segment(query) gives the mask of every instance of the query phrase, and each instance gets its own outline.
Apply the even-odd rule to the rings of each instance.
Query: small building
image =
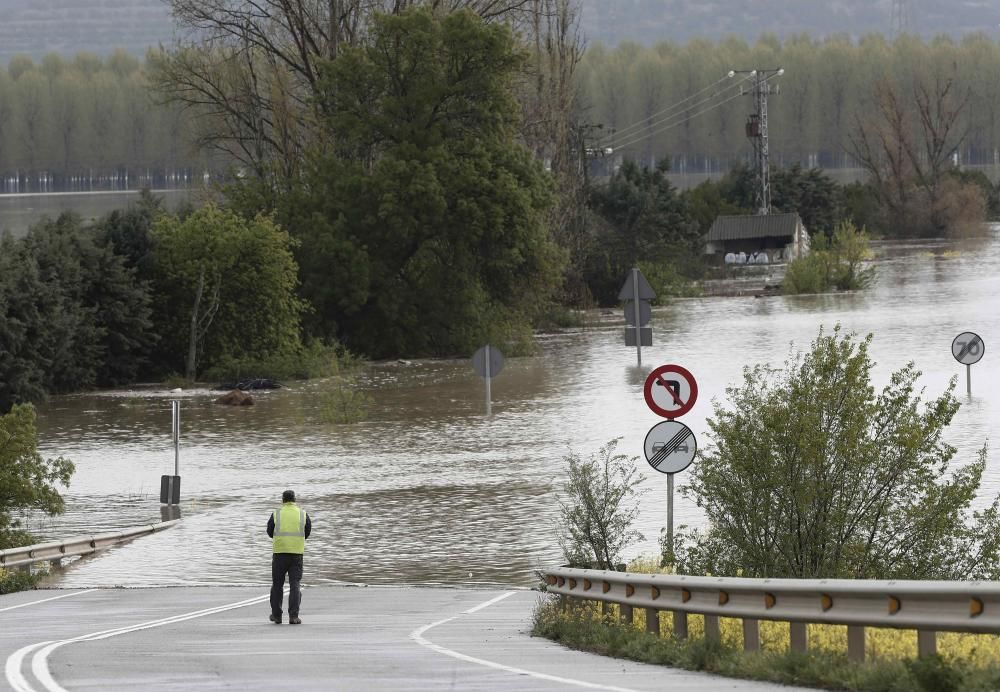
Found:
[[[804,256],[809,251],[809,236],[797,212],[764,215],[725,215],[717,217],[707,235],[705,254],[738,263],[754,263],[751,257],[760,257],[762,263],[775,262],[785,262]],[[737,258],[731,261],[730,256]]]

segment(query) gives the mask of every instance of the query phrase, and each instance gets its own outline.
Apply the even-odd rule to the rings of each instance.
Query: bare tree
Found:
[[[523,27],[539,0],[166,0],[185,36],[172,51],[162,51],[152,63],[152,83],[165,100],[183,104],[199,116],[198,144],[226,152],[257,176],[277,181],[294,180],[303,159],[303,152],[314,145],[319,132],[312,112],[318,90],[322,60],[335,58],[342,46],[358,45],[365,40],[372,16],[377,12],[399,13],[416,4],[445,12],[468,8],[489,21],[508,21]]]
[[[883,79],[876,84],[874,98],[877,116],[874,121],[867,122],[856,116],[856,128],[850,139],[853,155],[871,176],[876,195],[890,217],[919,231],[929,223],[927,230],[934,234],[948,231],[950,207],[942,197],[947,172],[953,168],[952,158],[968,135],[968,128],[963,126],[963,112],[970,99],[969,93],[957,94],[953,77],[944,78],[938,77],[930,84],[919,78],[914,81],[912,96],[908,98],[894,85]]]

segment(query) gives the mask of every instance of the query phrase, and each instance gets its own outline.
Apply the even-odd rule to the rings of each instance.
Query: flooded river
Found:
[[[684,419],[705,447],[712,400],[739,379],[744,365],[761,362],[781,365],[792,346],[806,349],[822,324],[872,334],[877,384],[885,384],[890,372],[912,359],[923,372],[928,395],[938,394],[955,375],[962,407],[947,434],[964,464],[988,438],[994,446],[980,504],[1000,491],[1000,265],[1000,232],[994,229],[992,241],[964,244],[926,243],[880,247],[877,286],[863,293],[800,297],[682,299],[654,311],[654,347],[643,349],[643,368],[635,367],[635,350],[623,347],[621,323],[604,320],[600,326],[539,336],[539,356],[511,360],[493,383],[493,416],[484,417],[484,385],[466,360],[376,363],[365,369],[360,382],[373,399],[370,419],[357,425],[329,425],[322,411],[329,382],[292,383],[288,389],[258,395],[256,407],[228,408],[211,403],[217,394],[206,390],[182,393],[182,522],[175,528],[68,566],[54,581],[62,586],[266,583],[269,578],[269,542],[263,528],[284,487],[294,488],[313,517],[314,532],[307,549],[307,582],[531,584],[533,568],[560,560],[556,525],[558,488],[564,477],[566,452],[588,453],[620,435],[622,452],[637,456],[649,493],[643,498],[639,528],[647,539],[629,553],[653,552],[665,515],[665,477],[651,470],[640,454],[644,435],[659,419],[647,409],[640,390],[650,368],[669,362],[684,365],[699,380],[699,402]],[[64,515],[32,526],[46,537],[70,536],[159,521],[159,476],[173,470],[169,392],[154,389],[57,397],[39,409],[43,454],[70,457],[77,466]],[[950,354],[953,337],[965,330],[978,332],[986,342],[985,358],[972,368],[972,397],[966,397],[965,369]],[[699,524],[698,508],[681,498],[676,506],[676,524]]]

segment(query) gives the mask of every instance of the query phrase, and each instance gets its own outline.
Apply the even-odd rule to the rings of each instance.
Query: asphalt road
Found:
[[[266,589],[243,587],[71,590],[43,590],[0,596],[0,660],[5,661],[3,685],[15,691],[140,689],[144,692],[219,690],[566,690],[570,689],[703,691],[776,689],[771,685],[735,680],[612,659],[571,650],[527,634],[532,610],[540,597],[537,592],[463,589],[333,586],[304,589],[300,626],[270,624]]]

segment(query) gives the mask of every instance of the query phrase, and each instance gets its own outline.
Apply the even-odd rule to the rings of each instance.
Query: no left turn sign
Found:
[[[649,408],[657,415],[670,419],[679,417],[690,411],[697,399],[698,390],[696,382],[693,376],[687,369],[675,364],[667,364],[654,369],[647,378],[644,385],[644,397]]]

